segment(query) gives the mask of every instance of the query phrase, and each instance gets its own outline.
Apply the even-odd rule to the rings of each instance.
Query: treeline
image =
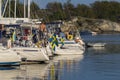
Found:
[[[45,9],[41,9],[37,3],[33,2],[31,2],[31,18],[37,18],[42,19],[46,21],[61,20],[68,20],[72,18],[73,17],[77,17],[79,16],[88,18],[101,19],[105,19],[113,21],[118,21],[120,18],[120,2],[112,1],[96,1],[93,3],[89,5],[81,4],[76,5],[78,6],[74,6],[70,1],[70,0],[67,1],[67,2],[63,4],[59,2],[51,2],[47,4]],[[24,14],[23,10],[24,11],[22,7],[23,7],[23,2],[22,4],[19,0],[17,3],[17,8],[20,8],[18,9],[17,10],[17,17],[22,17]],[[6,11],[6,15],[4,16],[8,16],[9,11]],[[11,11],[11,15],[13,15],[13,12]],[[12,7],[15,7],[13,6],[11,6],[11,8],[12,10]]]
[[[48,3],[46,7],[47,11],[47,14],[50,20],[60,19],[67,20],[65,19],[70,19],[70,18],[78,16],[90,18],[101,19],[105,19],[113,21],[118,21],[118,20],[120,17],[120,3],[115,1],[97,1],[89,5],[81,4],[77,4],[79,5],[75,6],[70,2],[68,0],[68,2],[62,5],[62,4],[57,2],[49,3]]]

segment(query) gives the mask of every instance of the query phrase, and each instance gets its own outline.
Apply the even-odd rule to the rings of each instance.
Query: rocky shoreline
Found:
[[[114,22],[108,20],[98,19],[93,19],[80,17],[79,18],[75,18],[70,21],[64,23],[64,29],[74,28],[72,30],[76,28],[80,31],[87,30],[91,31],[96,32],[99,34],[105,34],[103,33],[111,34],[120,33],[120,23]]]

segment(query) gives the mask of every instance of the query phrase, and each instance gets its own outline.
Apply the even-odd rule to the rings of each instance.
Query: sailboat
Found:
[[[7,18],[3,18],[6,19],[5,23],[1,22],[3,24],[8,24],[9,29],[11,26],[12,28],[12,25],[17,24],[19,24],[19,27],[14,26],[15,27],[14,30],[17,30],[19,28],[21,29],[21,26],[23,29],[22,24],[27,23],[29,24],[26,24],[30,26],[25,26],[23,26],[27,28],[28,27],[30,28],[30,31],[32,27],[30,27],[34,24],[31,24],[30,13],[30,0],[24,0],[24,10],[23,8],[24,12],[24,17],[20,18],[17,18],[17,8],[18,10],[17,5],[17,1],[15,0],[14,3],[15,4],[14,7],[13,11],[14,13],[14,17],[11,17],[11,9],[12,11],[11,6],[11,0],[5,0],[7,1],[3,0],[5,1],[5,6],[3,11],[3,13],[0,8],[0,12],[1,11],[0,18],[3,17],[4,17],[5,13],[4,11],[6,11],[6,6],[9,5],[9,10],[8,8],[9,12],[9,19]],[[22,60],[31,61],[48,61],[49,59],[48,51],[45,50],[48,48],[40,47],[42,48],[30,46],[29,47],[27,46],[13,46],[9,49],[11,50],[18,54],[19,55],[20,55]],[[19,35],[23,37],[24,36],[26,37],[26,33],[25,35]],[[1,9],[2,5],[0,2],[0,7]],[[3,1],[1,0],[0,0],[1,3]],[[6,21],[9,20],[9,22]],[[23,32],[22,30],[21,33]],[[27,13],[29,14],[26,14]],[[14,44],[14,41],[13,42]]]
[[[52,43],[51,42],[52,46],[52,47],[56,48],[54,50],[54,54],[59,55],[80,55],[84,53],[85,49],[84,45],[80,44],[80,41],[83,41],[79,39],[79,42],[76,42],[71,34],[71,38],[66,38],[65,34],[62,32],[60,32],[60,34],[62,33],[62,35],[60,35],[59,36],[55,34],[53,36],[53,41],[51,41]],[[57,40],[58,44],[56,45],[54,41]],[[77,38],[78,39],[80,36],[77,37]]]
[[[49,59],[50,61],[49,56],[53,55],[51,53],[50,47],[49,49],[49,45],[46,45],[46,47],[41,46],[37,46],[40,45],[39,41],[38,43],[37,41],[38,45],[32,42],[32,37],[30,36],[21,36],[23,37],[19,37],[23,39],[20,43],[20,45],[16,45],[11,48],[11,50],[15,51],[16,52],[20,55],[22,60],[31,61],[49,61]],[[24,40],[23,38],[25,37],[29,37],[29,40]],[[21,46],[22,41],[23,42],[25,42],[25,44]],[[27,27],[30,28],[32,27]],[[29,45],[24,45],[27,44]]]
[[[21,57],[15,52],[9,49],[3,47],[1,43],[0,46],[0,66],[19,66],[21,63]]]
[[[84,53],[85,49],[85,47],[84,46],[80,44],[75,42],[75,40],[65,40],[64,42],[64,46],[62,47],[60,46],[56,47],[56,51],[55,54],[60,55],[80,55]],[[60,43],[59,41],[59,45],[63,45]]]

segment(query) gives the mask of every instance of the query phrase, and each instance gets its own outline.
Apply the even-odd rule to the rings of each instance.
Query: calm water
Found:
[[[104,42],[108,43],[104,46],[106,47],[100,47],[86,48],[84,55],[83,55],[75,56],[77,55],[72,56],[68,56],[56,57],[48,64],[36,64],[26,65],[22,65],[19,67],[0,67],[0,80],[42,80],[40,79],[45,80],[120,80],[120,35],[118,34],[116,35],[106,35],[88,36],[82,36],[83,40],[86,42]]]

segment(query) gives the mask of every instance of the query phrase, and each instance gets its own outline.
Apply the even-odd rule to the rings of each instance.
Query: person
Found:
[[[85,44],[82,39],[81,39],[78,37],[76,37],[75,42],[80,44],[84,46]]]
[[[33,43],[37,43],[38,42],[37,35],[38,34],[34,34],[32,38],[33,39]]]
[[[45,34],[44,36],[44,32],[46,32],[46,25],[42,22],[39,28],[39,32],[40,40],[44,38]]]
[[[10,38],[10,36],[8,36],[7,45],[7,47],[8,49],[12,47],[12,42]]]

